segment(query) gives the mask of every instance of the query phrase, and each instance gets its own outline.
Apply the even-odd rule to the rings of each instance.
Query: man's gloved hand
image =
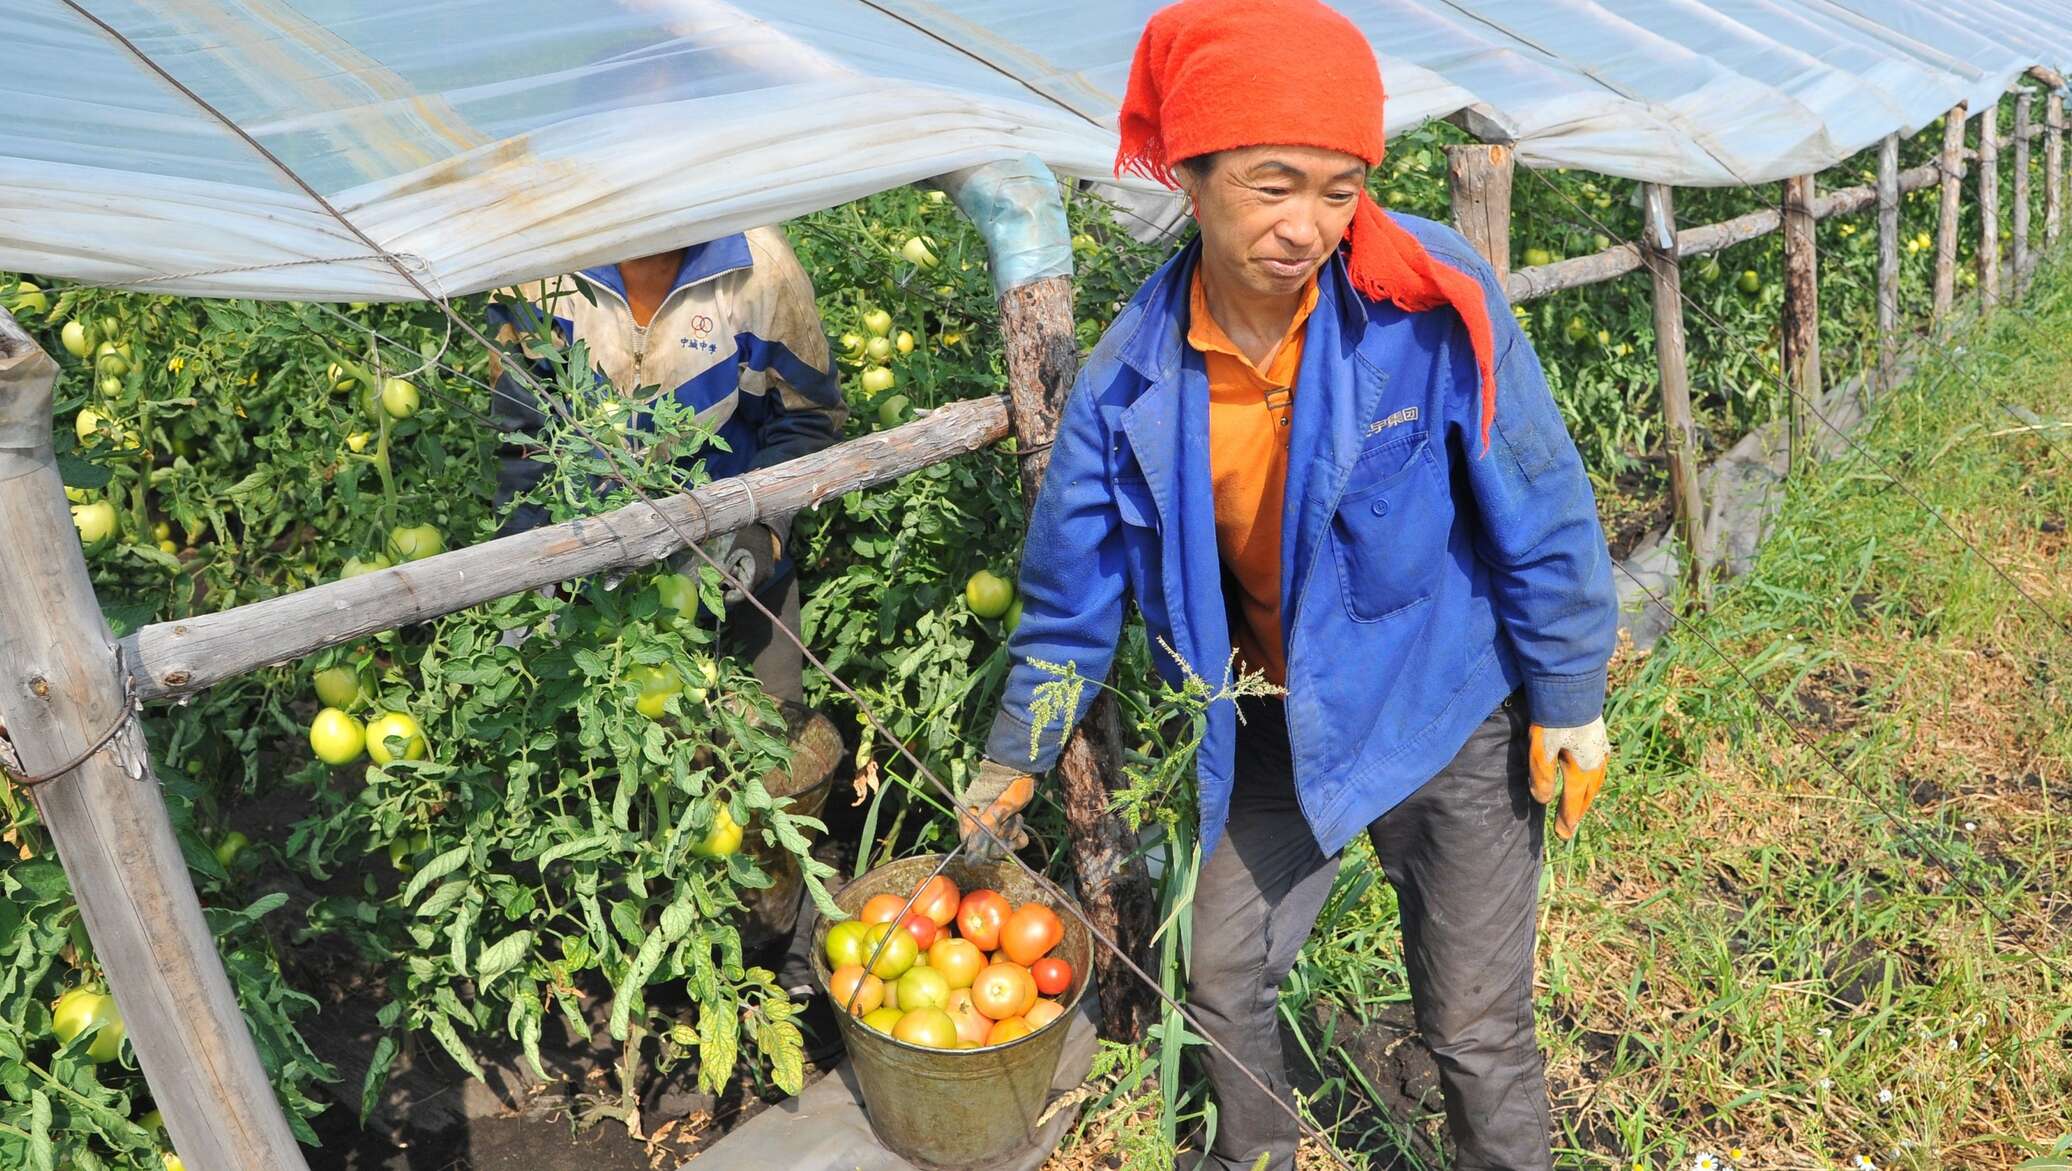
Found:
[[[1003,764],[986,759],[958,799],[960,834],[965,855],[975,862],[997,861],[1011,849],[1019,849],[1027,844],[1028,838],[1021,825],[1020,814],[1033,797],[1035,781],[1033,776]],[[978,829],[981,822],[997,836],[997,840]]]
[[[747,593],[759,591],[769,580],[782,554],[781,542],[773,530],[761,523],[753,523],[735,532],[714,539],[704,545],[705,552],[717,562],[731,581],[723,581],[725,604],[732,605],[744,602]],[[734,580],[746,586],[745,592]]]
[[[1544,805],[1553,802],[1558,772],[1562,782],[1560,803],[1556,818],[1556,833],[1564,840],[1572,839],[1584,815],[1605,781],[1609,745],[1605,726],[1601,716],[1585,726],[1555,729],[1534,724],[1530,727],[1529,766],[1532,795]]]

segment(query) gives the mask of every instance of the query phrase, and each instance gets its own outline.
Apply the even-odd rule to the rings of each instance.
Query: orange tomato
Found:
[[[1031,974],[1041,995],[1048,997],[1062,994],[1070,987],[1074,971],[1067,961],[1057,957],[1045,957],[1030,965]]]
[[[923,885],[919,895],[914,902],[914,911],[923,915],[939,927],[947,927],[956,917],[961,901],[961,895],[955,883],[945,875],[936,875]]]
[[[1013,962],[1026,967],[1041,959],[1063,939],[1063,927],[1056,914],[1049,907],[1036,903],[1027,903],[1015,909],[1005,922],[999,934],[1001,948]]]
[[[983,970],[975,980],[970,990],[975,1005],[982,1014],[995,1021],[1023,1015],[1037,998],[1034,984],[1026,969],[1014,964],[994,964]]]
[[[898,895],[887,893],[874,896],[867,900],[857,918],[867,924],[890,922],[898,918],[906,901]]]
[[[895,1039],[919,1046],[942,1049],[955,1048],[959,1039],[955,1023],[943,1009],[931,1007],[906,1012],[891,1032]]]
[[[1034,1005],[1023,1015],[1032,1030],[1040,1029],[1058,1019],[1063,1013],[1062,1006],[1056,1001],[1045,999],[1038,999]]]
[[[1028,1021],[1020,1017],[1012,1017],[994,1023],[985,1041],[987,1045],[999,1045],[1028,1035],[1033,1031]]]
[[[978,890],[965,895],[960,904],[957,916],[958,933],[983,951],[990,952],[999,947],[1001,930],[1010,913],[1010,905],[1003,895],[991,890]]]
[[[978,1011],[968,988],[959,988],[950,993],[945,1008],[955,1024],[959,1041],[982,1045],[994,1022]]]
[[[927,965],[942,974],[952,989],[968,989],[985,965],[985,957],[976,946],[966,940],[943,935],[928,950]]]
[[[884,1005],[886,985],[880,978],[867,972],[859,965],[847,965],[834,971],[829,980],[829,991],[838,1009],[846,1007],[856,1016],[866,1016]]]

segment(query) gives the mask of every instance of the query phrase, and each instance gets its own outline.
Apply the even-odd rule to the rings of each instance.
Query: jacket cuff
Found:
[[[986,759],[1033,774],[1045,772],[1054,765],[1063,745],[1063,735],[1059,736],[1047,743],[1040,744],[1037,754],[1030,754],[1031,725],[1003,707],[998,711],[987,740],[984,754]]]
[[[1529,675],[1524,682],[1529,718],[1532,723],[1548,728],[1567,728],[1587,725],[1601,716],[1607,688],[1607,668],[1599,668],[1594,671],[1572,675]]]

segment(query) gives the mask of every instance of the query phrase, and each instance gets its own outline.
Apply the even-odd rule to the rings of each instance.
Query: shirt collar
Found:
[[[1191,347],[1203,353],[1220,353],[1232,356],[1255,374],[1270,381],[1267,370],[1255,366],[1215,320],[1207,305],[1200,266],[1197,265],[1192,276],[1189,306],[1189,322],[1186,339]],[[1319,299],[1319,284],[1314,272],[1307,282],[1296,312],[1267,363],[1268,370],[1287,353],[1292,339],[1302,332]]]

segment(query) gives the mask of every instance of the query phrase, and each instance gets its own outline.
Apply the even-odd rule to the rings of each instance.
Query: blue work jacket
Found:
[[[1282,541],[1282,622],[1287,652],[1287,711],[1297,797],[1321,849],[1332,854],[1443,768],[1505,697],[1522,686],[1532,721],[1547,726],[1584,725],[1601,713],[1618,606],[1592,490],[1533,353],[1488,265],[1449,227],[1396,214],[1436,259],[1476,276],[1486,291],[1497,360],[1497,411],[1486,451],[1481,443],[1479,374],[1461,318],[1447,307],[1413,314],[1357,294],[1339,257],[1323,267],[1294,395]],[[1059,719],[1031,733],[1037,686],[1056,677],[1036,662],[1071,663],[1082,677],[1106,678],[1129,594],[1142,612],[1160,674],[1175,683],[1191,672],[1218,686],[1233,655],[1211,484],[1207,383],[1202,356],[1185,342],[1197,244],[1186,247],[1152,276],[1108,329],[1070,391],[1026,540],[1019,582],[1025,610],[1009,648],[1013,668],[986,748],[989,758],[1038,773],[1054,764],[1068,729]],[[1229,805],[1237,729],[1234,702],[1214,703],[1197,761],[1203,855],[1219,841]]]

